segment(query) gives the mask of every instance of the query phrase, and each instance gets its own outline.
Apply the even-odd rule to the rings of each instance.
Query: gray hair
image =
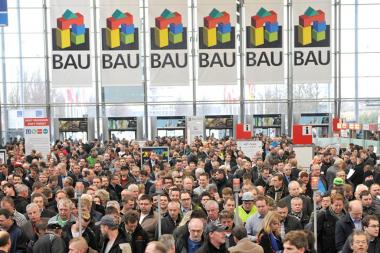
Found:
[[[35,208],[40,211],[40,210],[38,205],[34,203],[31,203],[27,205],[26,208],[27,213],[28,211],[29,210]]]
[[[24,184],[17,184],[19,185],[15,185],[15,187],[17,195],[21,193],[22,192],[28,191],[26,192],[28,192],[29,190],[28,186],[27,186]]]
[[[205,207],[206,211],[213,206],[217,208],[219,211],[219,203],[218,205],[217,201],[213,200],[209,200],[205,205]]]
[[[166,249],[169,250],[174,248],[175,244],[175,240],[172,234],[164,234],[160,236],[159,241],[159,242],[163,243]]]

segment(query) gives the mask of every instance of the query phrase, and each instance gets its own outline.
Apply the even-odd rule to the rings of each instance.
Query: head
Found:
[[[164,244],[158,241],[151,241],[147,246],[145,250],[145,253],[167,253],[167,249]]]
[[[96,223],[96,225],[100,225],[100,229],[102,234],[105,238],[108,238],[111,233],[114,233],[118,231],[119,224],[118,223],[115,219],[115,217],[111,215],[106,215],[102,217],[100,221]]]
[[[234,240],[236,243],[241,240],[247,237],[247,231],[245,227],[243,226],[236,226],[232,231],[232,233]]]
[[[342,213],[342,211],[344,207],[344,198],[341,194],[337,193],[331,197],[331,208],[334,212],[338,214]]]
[[[358,200],[354,200],[350,202],[349,205],[348,211],[350,215],[353,220],[360,220],[362,219],[363,209],[361,201]]]
[[[165,245],[166,251],[166,253],[174,253],[175,251],[175,240],[173,236],[174,235],[168,234],[164,234],[160,236],[159,241],[160,242],[164,245]]]
[[[36,223],[41,220],[41,211],[38,205],[34,203],[31,203],[27,205],[26,208],[27,215],[30,221],[35,224]]]
[[[362,203],[363,207],[370,207],[372,205],[373,201],[372,196],[369,191],[365,190],[363,191],[359,194],[361,203]]]
[[[363,229],[366,233],[371,239],[376,238],[379,236],[379,221],[377,216],[375,215],[368,215],[364,217],[362,221]]]
[[[138,225],[139,220],[139,216],[138,212],[134,210],[130,210],[123,216],[123,220],[126,231],[133,233],[136,229]]]
[[[277,205],[277,207],[276,212],[280,215],[281,219],[281,222],[284,222],[287,217],[289,212],[287,204],[284,202],[279,202]]]
[[[177,220],[180,212],[180,204],[177,202],[171,201],[170,203],[169,201],[168,208],[168,212],[171,218],[175,221]]]
[[[73,204],[72,203],[69,199],[66,198],[64,199],[59,200],[57,206],[60,218],[65,221],[70,219],[72,208]]]
[[[213,221],[217,220],[219,216],[219,204],[214,200],[210,200],[206,203],[205,208],[207,212],[208,218]]]
[[[258,212],[261,216],[265,216],[268,213],[269,209],[268,199],[266,197],[262,196],[258,196],[256,200],[256,207]]]
[[[192,218],[189,223],[188,225],[189,235],[189,239],[195,242],[201,242],[204,229],[204,224],[202,219],[198,218]]]
[[[225,230],[224,226],[220,225],[212,224],[214,223],[211,223],[207,224],[205,233],[209,240],[211,244],[218,248],[223,244],[226,242],[225,231]]]
[[[141,211],[141,213],[145,214],[149,214],[151,210],[152,206],[152,199],[149,195],[143,194],[145,195],[140,196],[138,203]]]
[[[353,252],[354,253],[366,253],[368,249],[368,239],[364,231],[354,231],[352,234],[352,238],[351,243],[350,245]]]
[[[280,232],[280,225],[281,217],[278,213],[271,211],[269,211],[265,217],[262,222],[262,231],[263,231],[269,234],[271,232],[278,235]]]
[[[380,196],[380,185],[376,183],[373,183],[370,187],[370,192],[373,198],[377,198],[375,197]]]
[[[292,212],[297,213],[298,213],[302,212],[303,208],[303,200],[299,197],[294,197],[296,198],[292,198],[291,203],[291,208]]]
[[[308,240],[306,234],[302,231],[292,231],[287,234],[286,235],[284,241],[283,240],[284,246],[284,253],[304,253],[307,251],[308,247]]]
[[[225,210],[230,212],[234,212],[235,206],[235,200],[232,198],[227,198],[224,203],[223,208]]]
[[[87,241],[82,237],[74,237],[74,238],[70,240],[69,245],[69,253],[87,253],[89,247]]]
[[[300,194],[300,189],[301,191],[299,183],[296,181],[291,181],[288,186],[289,194],[293,197],[298,197]]]
[[[11,242],[9,233],[5,231],[0,231],[0,248],[7,252],[9,252],[9,251],[11,247]]]
[[[12,213],[7,210],[8,209],[1,208],[0,211],[0,227],[4,230],[8,231],[10,229],[14,222],[12,218]]]
[[[234,224],[234,214],[235,213],[224,210],[220,212],[219,219],[221,224],[226,227],[227,230],[231,230]]]
[[[191,196],[189,192],[182,192],[180,195],[180,202],[183,208],[187,209],[191,208],[192,202]]]
[[[281,174],[276,174],[276,176],[275,174],[271,180],[272,183],[275,189],[280,189],[283,185],[283,175]]]
[[[242,201],[242,206],[244,210],[249,211],[253,208],[254,204],[254,199],[255,199],[252,193],[250,192],[245,192],[244,194],[243,192]]]

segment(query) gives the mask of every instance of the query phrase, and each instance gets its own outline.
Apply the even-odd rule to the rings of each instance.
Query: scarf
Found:
[[[271,249],[272,247],[273,252],[276,252],[282,249],[280,247],[279,244],[279,239],[277,239],[277,237],[272,233],[270,233],[269,236],[271,244]]]
[[[331,207],[330,205],[329,209],[330,213],[335,217],[338,219],[339,219],[346,214],[344,212],[342,209],[342,212],[339,214],[335,213]]]

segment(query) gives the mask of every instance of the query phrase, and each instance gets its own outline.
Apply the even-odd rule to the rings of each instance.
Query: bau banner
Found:
[[[230,85],[237,84],[237,55],[235,30],[236,20],[236,2],[229,0],[203,0],[198,2],[197,14],[199,41],[199,77],[198,75],[199,85]]]
[[[109,86],[142,85],[142,73],[139,49],[140,50],[139,32],[141,32],[141,20],[138,1],[108,0],[106,1],[100,1],[100,18],[101,40],[101,74],[102,86]]]
[[[332,8],[330,0],[321,0],[317,1],[307,0],[293,0],[293,19],[294,29],[293,27],[294,38],[293,75],[294,83],[313,82],[330,82],[332,73],[331,58],[331,8]]]
[[[157,85],[189,85],[189,57],[191,48],[188,37],[188,13],[189,9],[186,1],[170,0],[162,0],[158,1],[149,1],[150,47],[150,81],[152,86]]]
[[[52,87],[88,87],[92,86],[92,78],[90,46],[90,32],[92,20],[90,14],[90,0],[77,0],[73,1],[59,0],[51,0],[51,31],[52,51],[51,55],[52,65]]]
[[[45,158],[50,151],[50,143],[49,122],[49,118],[24,118],[24,127],[25,147],[25,151],[28,156],[32,150],[42,153]]]
[[[246,0],[245,9],[246,43],[246,80],[248,84],[273,83],[284,83],[284,50],[283,46],[284,34],[286,32],[284,28],[283,1],[281,0],[269,0],[265,1],[259,0]]]

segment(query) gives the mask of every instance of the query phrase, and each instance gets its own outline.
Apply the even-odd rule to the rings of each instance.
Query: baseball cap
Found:
[[[244,194],[243,192],[242,201],[253,201],[254,199],[254,197],[252,193],[250,192],[245,192]]]
[[[221,225],[220,223],[215,223],[211,222],[207,224],[205,230],[205,234],[207,234],[213,232],[222,232],[226,230],[226,226]]]
[[[109,215],[106,215],[102,217],[100,221],[96,222],[97,227],[99,225],[105,225],[111,228],[119,227],[118,226],[118,225],[115,221],[113,216]]]
[[[340,186],[344,184],[344,182],[342,178],[336,178],[333,180],[333,184],[337,186]]]
[[[62,228],[58,223],[54,222],[55,223],[50,223],[47,225],[47,229],[62,229]]]

